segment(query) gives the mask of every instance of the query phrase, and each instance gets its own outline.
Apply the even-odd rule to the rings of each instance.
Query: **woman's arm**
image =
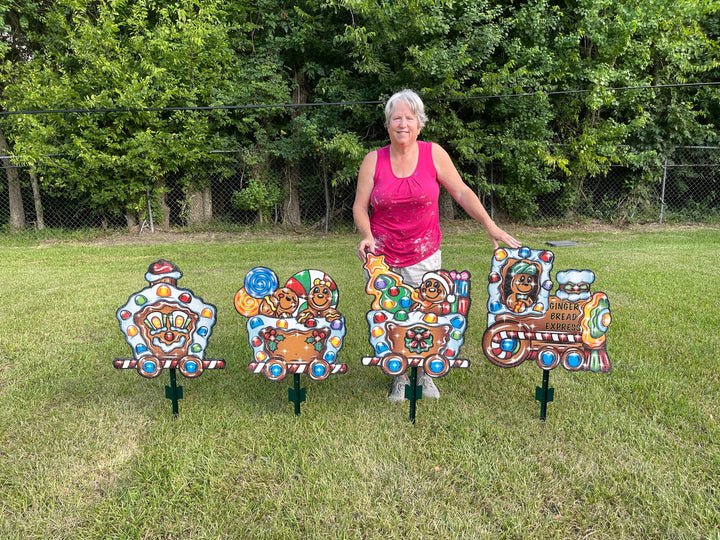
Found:
[[[358,245],[357,252],[358,257],[364,264],[367,252],[374,253],[375,249],[375,240],[371,232],[370,219],[370,199],[374,184],[374,179],[375,167],[377,159],[377,154],[374,150],[366,155],[359,169],[355,200],[353,206],[353,213],[354,221],[361,235],[361,240]]]
[[[460,176],[449,155],[440,145],[432,143],[432,154],[439,181],[464,210],[472,217],[483,225],[496,250],[500,241],[513,249],[521,246],[520,242],[495,224],[477,196],[470,187],[466,185]]]

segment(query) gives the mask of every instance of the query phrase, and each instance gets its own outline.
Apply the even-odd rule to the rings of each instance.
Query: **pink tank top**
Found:
[[[438,200],[440,188],[432,156],[432,143],[417,141],[419,153],[416,169],[410,177],[402,178],[396,177],[392,171],[389,146],[378,149],[373,188],[371,195],[372,214],[370,218],[371,230],[375,239],[377,251],[385,256],[385,262],[391,266],[403,267],[412,265],[425,259],[437,251],[440,246],[442,235],[440,230]]]

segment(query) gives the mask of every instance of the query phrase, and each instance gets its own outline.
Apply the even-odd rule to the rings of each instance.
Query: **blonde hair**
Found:
[[[385,106],[385,126],[387,127],[389,123],[390,117],[395,106],[399,103],[405,103],[410,107],[413,113],[418,118],[419,127],[423,128],[428,119],[425,110],[423,102],[416,92],[409,89],[404,89],[392,95],[388,100]]]

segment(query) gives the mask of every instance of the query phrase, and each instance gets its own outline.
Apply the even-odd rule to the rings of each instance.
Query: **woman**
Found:
[[[357,249],[358,258],[365,263],[367,253],[382,254],[393,271],[401,275],[405,283],[413,287],[419,287],[424,273],[442,268],[440,245],[442,236],[439,224],[438,198],[441,184],[468,214],[483,225],[496,249],[501,241],[513,249],[521,245],[518,241],[495,224],[474,192],[464,183],[446,151],[435,143],[418,141],[417,136],[427,121],[422,100],[411,90],[402,90],[391,97],[385,105],[386,124],[391,144],[366,155],[359,170],[355,202],[353,208],[354,219],[362,238]],[[409,383],[407,375],[395,376],[389,399],[393,401],[404,400],[404,386]],[[424,397],[439,398],[439,393],[432,380],[424,372],[418,377]]]

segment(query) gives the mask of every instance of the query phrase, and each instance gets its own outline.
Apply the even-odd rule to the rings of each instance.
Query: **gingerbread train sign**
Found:
[[[256,267],[249,271],[245,277],[243,287],[236,292],[234,303],[237,311],[248,319],[246,325],[249,342],[253,352],[253,358],[248,367],[251,373],[263,373],[269,380],[280,381],[290,374],[306,374],[315,381],[322,381],[332,374],[339,374],[347,372],[347,366],[337,361],[346,331],[345,319],[337,309],[339,295],[336,284],[330,276],[319,270],[304,270],[295,274],[281,287],[274,271],[264,267]]]
[[[374,297],[370,310],[366,316],[370,331],[370,343],[374,352],[373,356],[363,357],[362,362],[364,366],[379,366],[386,375],[395,376],[405,373],[408,368],[421,368],[430,377],[441,377],[447,374],[451,368],[469,368],[469,360],[458,357],[467,325],[467,316],[470,306],[470,274],[465,271],[461,272],[441,270],[425,273],[422,283],[417,289],[404,284],[401,276],[391,271],[383,256],[368,254],[365,266],[368,273],[366,292]]]
[[[551,276],[554,254],[548,250],[532,250],[526,247],[515,249],[498,248],[494,253],[488,288],[488,326],[483,338],[483,349],[488,359],[495,365],[507,368],[514,367],[529,359],[535,361],[542,370],[551,370],[560,365],[570,371],[608,372],[611,368],[606,349],[606,333],[611,321],[608,297],[602,292],[590,292],[596,275],[590,270],[568,270],[556,272],[558,289],[554,294],[550,294],[554,286]]]
[[[177,369],[187,378],[198,378],[206,369],[224,369],[224,359],[205,359],[209,338],[216,320],[216,307],[202,300],[189,289],[178,288],[177,282],[183,275],[177,266],[167,260],[158,260],[150,265],[145,275],[149,286],[131,295],[126,304],[118,309],[116,313],[120,328],[132,350],[133,358],[116,358],[113,365],[119,369],[135,368],[142,377],[155,378],[165,369]]]
[[[173,416],[178,416],[178,400],[183,399],[183,387],[177,385],[176,370],[188,378],[198,378],[205,370],[222,369],[226,366],[223,359],[206,358],[206,349],[215,324],[217,311],[214,305],[205,302],[190,290],[178,287],[177,283],[183,274],[175,264],[161,259],[149,265],[145,278],[149,286],[131,295],[126,304],[117,309],[116,316],[125,339],[132,350],[133,358],[116,358],[113,366],[118,369],[135,369],[144,378],[157,378],[165,369],[170,371],[170,386],[165,386],[165,396],[172,401]]]
[[[559,366],[569,371],[609,372],[611,366],[606,350],[606,334],[611,321],[609,301],[604,292],[590,292],[596,276],[591,270],[565,270],[557,272],[555,278],[559,288],[551,295],[554,285],[551,276],[554,259],[553,251],[546,250],[533,250],[524,246],[517,249],[499,248],[495,250],[488,280],[488,326],[483,337],[483,352],[490,362],[504,368],[511,368],[532,359],[543,371],[542,387],[536,387],[535,399],[541,403],[540,419],[545,420],[547,403],[553,401],[554,391],[549,385],[549,372]]]

